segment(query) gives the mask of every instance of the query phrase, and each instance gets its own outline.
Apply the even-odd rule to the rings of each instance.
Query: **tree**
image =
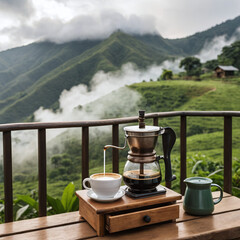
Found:
[[[199,76],[201,73],[201,69],[202,63],[201,65],[200,59],[199,59],[195,57],[187,57],[183,59],[182,59],[179,66],[181,68],[183,67],[185,70],[188,76]]]
[[[163,71],[160,77],[160,79],[165,80],[173,79],[172,78],[173,74],[171,70],[163,69]]]
[[[66,180],[71,181],[75,180],[79,178],[80,166],[78,156],[74,156],[74,154],[62,153],[64,154],[55,155],[51,158],[51,162],[54,167],[49,170],[48,176],[50,180]],[[72,148],[72,151],[76,150],[74,147],[74,142],[71,143],[73,144],[70,144]],[[69,150],[68,148],[67,151]]]
[[[220,65],[231,65],[240,69],[240,41],[237,41],[235,42],[229,46],[223,47],[222,52],[219,56],[218,54],[218,61]]]
[[[56,155],[51,158],[51,163],[55,166],[53,167],[57,167],[61,161],[62,157],[61,155]]]
[[[215,60],[210,60],[204,63],[204,67],[211,71],[214,71],[215,69],[219,64],[217,59],[213,59]]]

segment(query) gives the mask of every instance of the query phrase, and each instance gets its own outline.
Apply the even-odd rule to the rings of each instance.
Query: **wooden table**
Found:
[[[176,222],[155,224],[139,228],[111,234],[108,234],[103,237],[97,237],[96,233],[90,225],[85,220],[80,217],[78,212],[68,213],[15,222],[3,224],[0,225],[0,240],[5,239],[16,239],[20,240],[24,239],[62,239],[66,240],[71,239],[90,239],[94,240],[107,239],[152,239],[150,240],[159,239],[198,239],[214,239],[218,240],[225,239],[240,239],[240,199],[231,195],[224,193],[224,198],[219,204],[215,205],[215,210],[212,216],[200,217],[187,215],[182,208],[182,200],[178,201],[180,208],[180,218],[178,218]],[[212,196],[217,197],[219,193],[217,192]]]
[[[170,189],[164,188],[167,190],[165,194],[162,194],[154,196],[143,198],[134,199],[130,197],[124,196],[118,201],[111,202],[107,204],[105,203],[97,202],[91,199],[87,195],[87,191],[83,190],[77,191],[76,194],[79,199],[79,212],[82,217],[97,231],[97,235],[102,237],[107,233],[106,228],[109,233],[113,233],[130,229],[141,227],[152,224],[157,223],[169,221],[175,221],[179,216],[179,205],[175,202],[182,199],[182,195]]]

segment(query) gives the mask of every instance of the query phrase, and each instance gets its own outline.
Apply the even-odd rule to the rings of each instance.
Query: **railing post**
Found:
[[[182,195],[185,193],[185,185],[183,181],[187,177],[186,170],[187,169],[186,162],[186,153],[187,149],[186,140],[186,127],[187,125],[186,116],[181,116],[180,131],[180,172],[180,191]]]
[[[5,199],[4,197],[5,203],[5,222],[12,222],[13,220],[13,198],[12,179],[12,151],[11,136],[11,132],[9,131],[5,132],[3,132],[3,153],[4,173],[4,189]]]
[[[230,116],[225,116],[224,119],[224,191],[231,194],[232,192],[232,117]]]
[[[46,216],[47,214],[47,182],[46,180],[47,176],[46,171],[47,173],[46,166],[46,129],[39,129],[38,132],[38,187],[39,207],[39,216]]]
[[[89,177],[89,127],[82,127],[82,180],[88,177]],[[82,188],[83,189],[84,189],[83,185]]]
[[[153,124],[154,126],[158,126],[158,117],[154,117],[153,120]]]
[[[112,171],[116,173],[119,173],[119,150],[114,148],[112,148]],[[119,146],[119,126],[118,124],[114,124],[113,126],[112,124],[112,145],[117,146]]]

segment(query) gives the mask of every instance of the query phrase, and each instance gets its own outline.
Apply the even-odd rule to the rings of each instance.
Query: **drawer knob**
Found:
[[[146,214],[143,218],[143,220],[147,223],[151,222],[151,217],[147,215]]]

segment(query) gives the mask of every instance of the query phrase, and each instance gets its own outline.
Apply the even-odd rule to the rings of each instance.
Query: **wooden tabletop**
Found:
[[[62,239],[66,240],[77,239],[91,239],[95,240],[106,239],[153,239],[151,240],[158,239],[198,239],[196,240],[205,239],[240,239],[240,199],[231,195],[224,193],[224,198],[219,204],[215,205],[214,213],[210,216],[200,217],[193,216],[186,214],[182,208],[183,199],[178,201],[180,208],[180,217],[176,222],[156,224],[112,234],[108,234],[103,237],[97,237],[96,233],[86,221],[80,217],[78,212],[68,213],[15,222],[3,224],[0,225],[0,240],[5,239],[16,239],[20,240],[24,239]],[[216,198],[219,193],[217,192],[212,195]]]

